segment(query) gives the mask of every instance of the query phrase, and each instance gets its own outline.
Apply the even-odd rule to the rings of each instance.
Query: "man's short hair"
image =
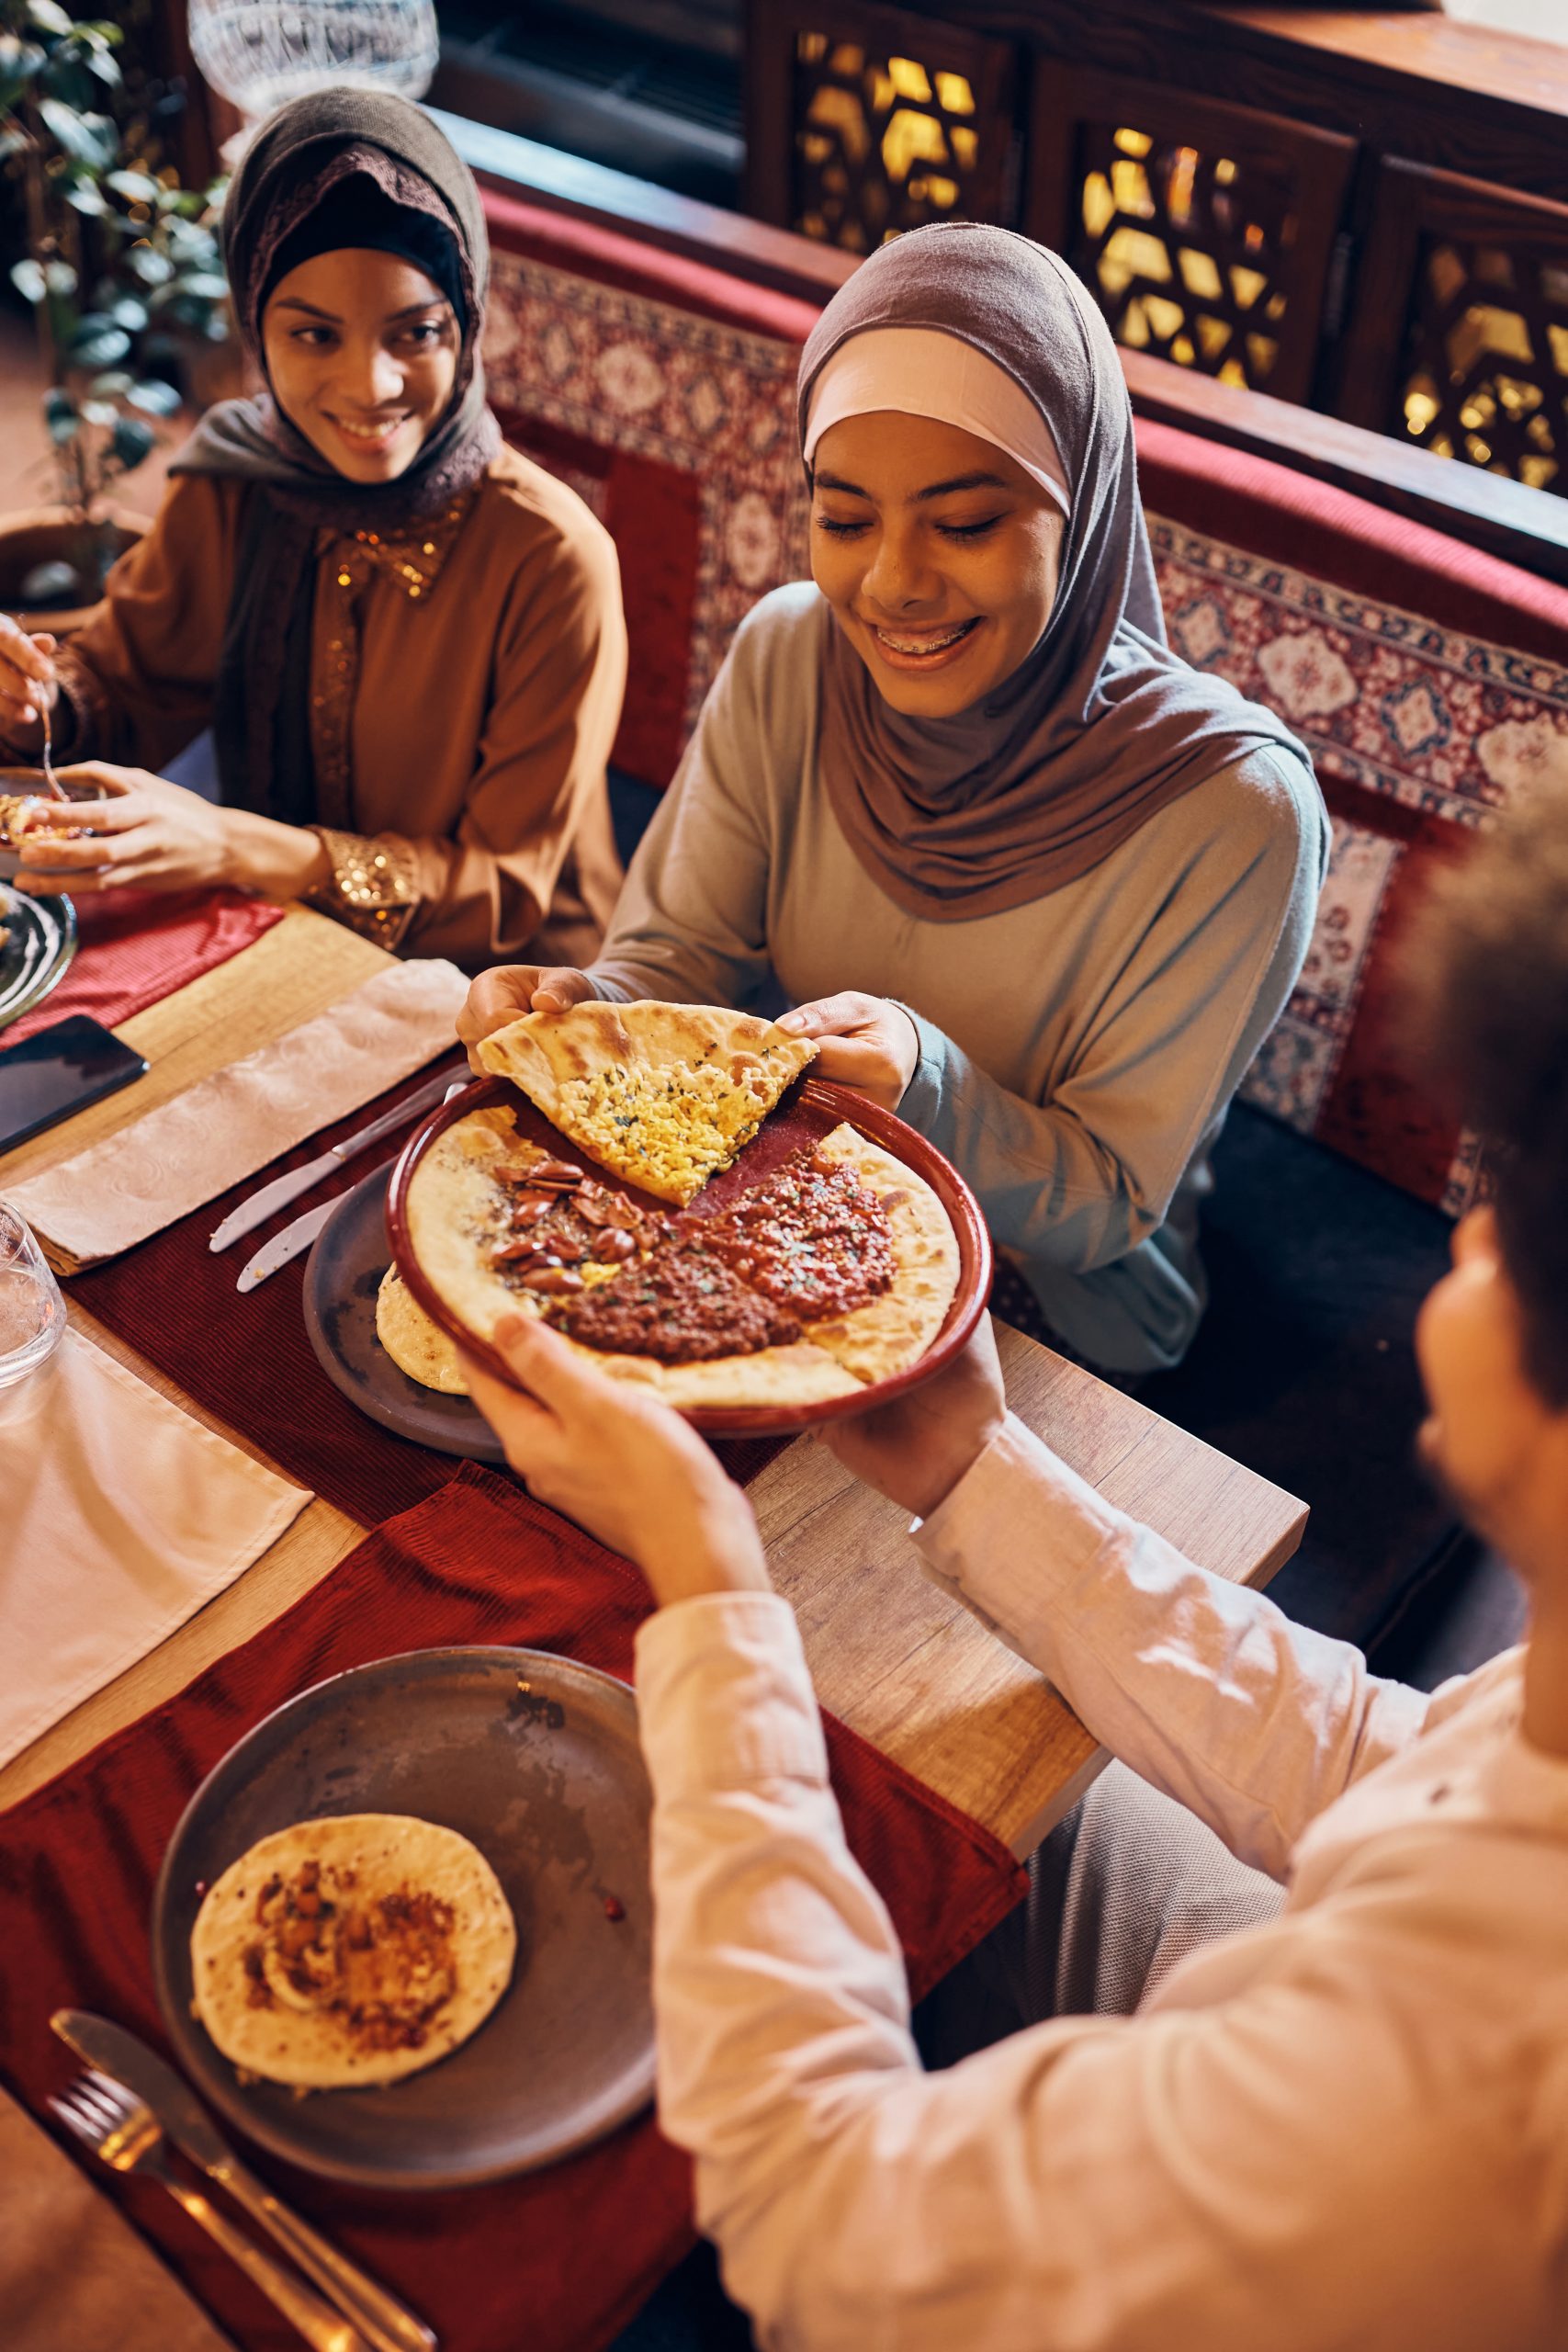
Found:
[[[1503,1260],[1524,1314],[1526,1369],[1538,1390],[1554,1408],[1568,1405],[1568,784],[1567,780],[1535,791],[1493,826],[1470,854],[1439,878],[1414,936],[1404,969],[1410,1027],[1420,1062],[1461,1115],[1483,1136]]]

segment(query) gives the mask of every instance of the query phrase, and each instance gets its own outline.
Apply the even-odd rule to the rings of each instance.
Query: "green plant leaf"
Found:
[[[118,422],[120,413],[113,403],[90,399],[83,401],[80,413],[85,422],[98,427],[111,427]]]
[[[12,282],[28,303],[37,304],[42,300],[48,288],[42,268],[34,259],[27,258],[14,265],[9,274]]]
[[[173,415],[178,412],[182,404],[182,395],[173,385],[153,379],[131,385],[124,395],[130,406],[149,414],[162,416]]]
[[[129,169],[118,169],[107,173],[105,185],[130,201],[153,203],[160,194],[159,184],[152,176],[143,172]]]
[[[129,356],[131,346],[130,337],[121,329],[114,325],[96,324],[91,331],[78,334],[72,341],[69,355],[73,365],[97,371],[111,368]]]
[[[229,290],[226,278],[220,273],[198,270],[179,275],[178,292],[191,301],[220,303],[227,300]]]
[[[6,161],[12,155],[24,150],[28,144],[27,133],[18,124],[0,130],[0,162]]]
[[[108,305],[108,314],[117,325],[132,334],[140,333],[148,323],[148,312],[145,303],[132,296],[121,295]]]
[[[45,394],[43,404],[45,423],[51,440],[58,447],[74,438],[79,429],[79,418],[75,405],[69,394],[55,387]]]
[[[118,61],[107,47],[95,43],[88,51],[85,60],[87,71],[107,86],[112,87],[123,85],[123,75]]]
[[[81,22],[75,28],[78,36],[112,48],[121,45],[125,37],[123,28],[112,20],[93,19]]]
[[[174,260],[182,266],[209,267],[217,265],[219,254],[219,241],[210,230],[185,220],[176,219],[168,222],[166,229],[167,249]]]
[[[90,180],[84,180],[63,190],[65,201],[80,213],[87,217],[101,218],[107,212],[108,208],[96,184]]]
[[[63,152],[74,159],[102,172],[112,166],[118,151],[119,136],[117,125],[107,116],[77,112],[56,97],[44,97],[39,103],[39,116]]]
[[[175,277],[175,266],[168,256],[149,244],[138,243],[124,254],[124,264],[145,285],[154,288],[165,286]]]
[[[14,33],[0,34],[0,87],[6,90],[6,102],[10,103],[9,92],[13,86],[18,90],[38,74],[48,62],[49,54],[41,46],[24,40]]]
[[[28,21],[39,30],[62,38],[71,36],[78,30],[73,20],[63,8],[57,5],[57,0],[28,0],[27,14]]]
[[[76,292],[79,281],[76,270],[68,263],[59,260],[52,260],[44,265],[43,274],[46,288],[51,295],[61,300],[68,299]]]
[[[86,114],[92,107],[96,93],[93,79],[77,51],[61,46],[52,53],[39,75],[40,85],[56,100],[76,114]]]
[[[110,455],[123,470],[129,470],[141,464],[156,445],[156,436],[152,428],[137,418],[121,415],[117,420],[110,444]]]
[[[95,396],[105,399],[117,399],[130,395],[135,388],[135,379],[122,370],[112,370],[95,378],[90,389]]]

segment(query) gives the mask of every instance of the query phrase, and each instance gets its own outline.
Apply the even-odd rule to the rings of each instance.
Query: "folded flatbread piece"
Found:
[[[795,1078],[816,1057],[817,1046],[773,1023],[734,1010],[648,1001],[618,1005],[592,1001],[560,1013],[529,1013],[482,1041],[478,1056],[487,1070],[515,1081],[560,1134],[605,1169],[660,1198],[687,1205],[711,1176],[730,1165]]]

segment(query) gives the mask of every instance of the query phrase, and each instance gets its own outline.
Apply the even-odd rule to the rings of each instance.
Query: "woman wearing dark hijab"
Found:
[[[145,539],[115,568],[103,606],[65,646],[0,626],[0,729],[19,752],[37,749],[41,703],[51,703],[55,752],[107,796],[86,813],[106,839],[51,845],[48,871],[19,877],[28,889],[227,882],[280,898],[300,896],[393,947],[482,962],[510,953],[576,961],[596,948],[620,878],[609,827],[604,770],[624,690],[626,647],[615,553],[576,494],[503,444],[485,396],[479,348],[488,271],[488,243],[476,184],[428,117],[398,97],[343,90],[312,95],[283,107],[249,147],[227,198],[223,239],[240,332],[266,384],[260,397],[215,407],[175,460],[166,504]],[[220,807],[153,775],[210,722],[217,739]]]
[[[1010,232],[954,224],[916,232],[873,255],[828,307],[803,356],[799,400],[816,579],[766,597],[740,628],[675,783],[636,859],[602,955],[587,973],[521,967],[477,981],[459,1029],[469,1044],[519,1011],[598,995],[745,1002],[773,971],[796,1006],[787,1023],[820,1041],[819,1070],[898,1109],[963,1170],[1046,1328],[1096,1366],[1132,1375],[1178,1362],[1202,1312],[1196,1213],[1210,1150],[1236,1083],[1284,1004],[1305,955],[1328,831],[1305,752],[1274,717],[1167,648],[1136,484],[1130,404],[1106,326],[1057,258]]]

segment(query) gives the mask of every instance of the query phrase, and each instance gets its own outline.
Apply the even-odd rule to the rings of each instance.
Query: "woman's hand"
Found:
[[[29,637],[9,616],[0,615],[0,740],[9,746],[30,751],[41,738],[41,714],[53,711],[59,694],[53,660],[57,639],[46,633]]]
[[[486,1074],[476,1052],[480,1040],[530,1012],[562,1012],[594,996],[593,986],[585,974],[571,967],[498,967],[475,979],[456,1024],[458,1039],[468,1049],[470,1067],[479,1075]]]
[[[1001,1427],[1007,1411],[1002,1375],[990,1317],[984,1315],[964,1350],[944,1371],[879,1409],[824,1424],[820,1438],[849,1470],[915,1516],[926,1518],[943,1501]]]
[[[848,1087],[889,1110],[896,1111],[915,1073],[919,1058],[919,1037],[911,1016],[898,1005],[873,995],[850,991],[812,1001],[784,1015],[779,1025],[794,1034],[819,1041],[815,1074]]]
[[[660,1606],[707,1592],[771,1589],[750,1507],[700,1437],[671,1408],[588,1365],[539,1320],[520,1316],[502,1319],[493,1342],[526,1394],[503,1385],[465,1354],[461,1364],[475,1402],[503,1443],[509,1463],[539,1498],[639,1566]]]
[[[61,769],[61,780],[76,796],[69,804],[40,800],[30,817],[28,854],[39,862],[17,876],[17,888],[35,896],[99,890],[124,886],[165,889],[227,885],[277,898],[295,897],[325,877],[329,865],[326,851],[315,833],[243,810],[217,807],[195,792],[140,770],[91,763]],[[41,835],[85,826],[94,839],[42,841]]]

